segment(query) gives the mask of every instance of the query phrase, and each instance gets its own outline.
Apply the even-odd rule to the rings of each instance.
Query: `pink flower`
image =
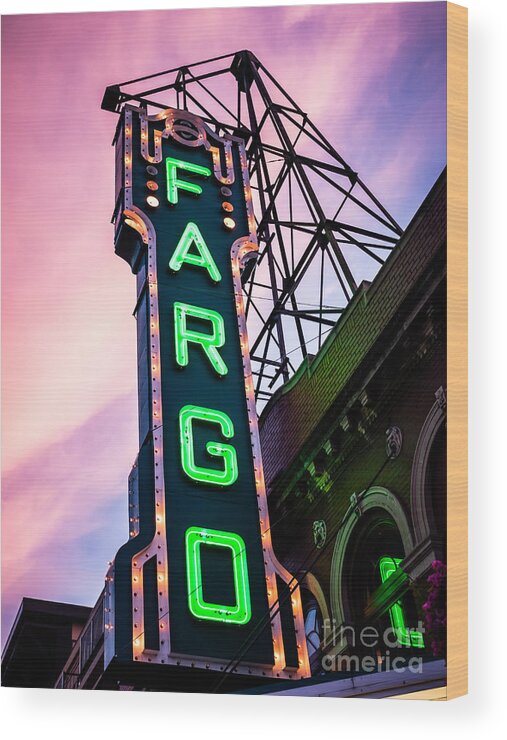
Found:
[[[438,656],[445,652],[446,640],[446,573],[447,569],[444,562],[437,560],[433,560],[431,568],[433,572],[426,578],[429,585],[427,597],[421,608],[424,613],[426,630],[430,639],[430,646],[434,655]]]

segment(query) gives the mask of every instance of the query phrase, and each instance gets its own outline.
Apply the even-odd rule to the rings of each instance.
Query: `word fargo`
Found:
[[[130,540],[119,550],[106,579],[105,662],[152,664],[284,678],[299,678],[309,675],[300,592],[293,577],[276,561],[272,548],[242,296],[241,272],[257,250],[252,201],[243,139],[216,135],[196,116],[172,108],[150,117],[142,108],[124,106],[116,134],[116,170],[115,251],[129,263],[138,282],[136,303],[140,450],[129,479]]]

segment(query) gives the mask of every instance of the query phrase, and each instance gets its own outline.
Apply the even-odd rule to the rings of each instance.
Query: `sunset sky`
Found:
[[[114,158],[111,144],[117,116],[99,109],[105,85],[249,47],[278,79],[401,224],[405,227],[445,164],[445,3],[395,4],[11,16],[3,18],[3,254],[2,258],[3,390],[3,502],[2,507],[3,641],[23,596],[93,605],[102,587],[107,564],[128,536],[127,477],[137,452],[135,327],[133,315],[135,285],[127,265],[114,255],[111,216],[114,205]]]

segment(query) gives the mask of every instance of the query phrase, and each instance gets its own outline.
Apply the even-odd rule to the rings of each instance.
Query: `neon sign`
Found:
[[[151,117],[142,109],[125,105],[117,133],[117,223],[115,249],[130,265],[138,283],[136,304],[140,451],[129,480],[130,539],[118,552],[106,582],[105,661],[152,663],[220,671],[239,658],[236,673],[300,679],[309,674],[300,591],[273,553],[256,414],[241,283],[241,268],[257,251],[252,199],[243,140],[214,134],[197,116],[171,108]]]
[[[400,645],[424,648],[424,639],[422,633],[416,630],[407,628],[404,609],[400,602],[395,602],[389,610],[391,625]],[[392,557],[384,556],[379,560],[379,566],[382,584],[400,567],[401,559]]]

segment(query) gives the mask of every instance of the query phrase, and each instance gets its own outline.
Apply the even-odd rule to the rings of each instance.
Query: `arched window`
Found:
[[[364,613],[367,606],[371,601],[375,592],[381,584],[381,580],[379,564],[380,558],[386,555],[400,559],[404,557],[403,545],[399,532],[393,519],[387,512],[378,508],[369,510],[360,518],[348,543],[343,566],[343,599],[352,624],[361,624],[364,620]]]
[[[308,653],[312,674],[322,673],[322,657],[326,633],[326,625],[329,630],[330,622],[330,617],[324,593],[317,579],[312,573],[308,572],[301,584],[301,590],[305,631]]]
[[[423,573],[434,559],[442,559],[445,551],[446,511],[446,406],[444,389],[440,388],[435,395],[437,399],[431,408],[420,431],[414,455],[411,484],[411,507],[414,526],[416,546],[427,543],[427,557],[418,570]]]
[[[446,502],[447,471],[446,426],[442,424],[436,434],[431,447],[426,474],[426,497],[431,508],[435,539],[440,539],[445,540],[446,526],[446,515],[447,511]]]
[[[407,575],[401,567],[404,558],[413,551],[413,540],[405,511],[396,497],[389,490],[379,487],[375,487],[355,497],[336,540],[331,571],[331,605],[336,626],[346,628],[345,636],[340,647],[340,652],[348,652],[353,647],[356,654],[383,655],[387,649],[401,649],[419,652],[424,646],[423,634],[411,634],[418,626],[418,615]],[[368,642],[362,642],[361,631],[370,627]],[[377,644],[372,637],[376,632],[379,637]]]
[[[380,508],[371,508],[360,517],[347,545],[343,567],[343,601],[355,633],[355,654],[385,655],[387,650],[418,650],[424,647],[423,634],[416,630],[418,621],[414,598],[408,587],[409,583],[407,575],[400,569],[405,553],[401,535],[391,514]],[[361,631],[366,628],[380,636],[376,645],[371,637],[366,640],[361,639]]]
[[[304,623],[308,655],[312,674],[319,673],[321,669],[321,665],[323,634],[323,616],[317,600],[313,594],[306,588],[301,589],[302,596]]]

